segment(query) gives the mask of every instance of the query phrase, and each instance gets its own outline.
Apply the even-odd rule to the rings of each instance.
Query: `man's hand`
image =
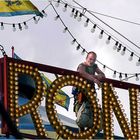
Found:
[[[94,76],[94,77],[100,81],[101,80],[106,77],[104,76],[106,75],[99,74]]]
[[[94,82],[98,85],[99,89],[101,87],[101,83],[98,79],[94,79]]]

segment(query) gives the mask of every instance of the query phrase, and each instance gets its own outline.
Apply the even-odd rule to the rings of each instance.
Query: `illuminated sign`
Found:
[[[128,119],[127,119],[122,106],[117,96],[115,95],[111,85],[105,81],[102,87],[102,114],[101,109],[97,99],[96,94],[94,89],[91,85],[87,83],[87,81],[79,76],[77,76],[68,72],[68,76],[66,71],[64,76],[64,71],[61,72],[63,76],[59,77],[55,80],[53,82],[49,88],[47,89],[42,80],[41,76],[39,72],[39,67],[35,65],[25,62],[20,63],[21,60],[16,60],[10,59],[13,61],[7,61],[7,84],[8,89],[7,93],[8,97],[7,101],[9,114],[13,122],[19,127],[19,118],[27,114],[30,114],[32,118],[38,136],[42,137],[42,138],[47,136],[47,130],[45,130],[41,117],[37,110],[40,105],[44,95],[47,90],[46,98],[46,104],[45,106],[48,118],[51,124],[59,136],[65,139],[90,139],[94,138],[100,129],[101,121],[102,119],[104,134],[104,139],[113,139],[114,134],[113,129],[113,111],[120,125],[122,131],[126,139],[139,139],[138,124],[138,118],[139,114],[138,109],[138,99],[139,89],[131,88],[129,90],[130,105],[131,123],[128,123]],[[65,86],[73,86],[77,87],[81,89],[86,89],[87,93],[86,95],[89,100],[92,107],[93,115],[93,128],[90,128],[82,132],[77,133],[73,132],[64,126],[57,116],[57,112],[55,108],[55,99],[58,92]],[[21,74],[28,75],[34,80],[35,84],[35,92],[33,96],[27,103],[23,105],[19,105],[18,101],[19,95],[19,77]]]

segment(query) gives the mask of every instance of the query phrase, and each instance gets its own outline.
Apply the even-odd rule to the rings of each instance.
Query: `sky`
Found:
[[[13,32],[12,29],[12,25],[4,24],[5,29],[0,31],[0,44],[3,45],[6,52],[8,56],[11,56],[11,47],[14,46],[16,52],[22,59],[39,63],[58,67],[72,70],[76,70],[78,65],[85,60],[86,55],[81,54],[82,50],[76,50],[77,44],[70,45],[73,39],[68,32],[64,33],[63,34],[64,26],[60,20],[55,21],[56,14],[51,6],[50,6],[44,10],[47,14],[47,17],[41,18],[36,25],[32,19],[27,24],[29,28],[27,30],[23,29],[21,32],[17,27],[17,31]],[[136,63],[139,57],[134,57],[133,61],[129,61],[130,52],[126,51],[126,54],[123,56],[115,50],[113,50],[114,43],[115,42],[111,40],[110,44],[106,45],[107,35],[103,34],[103,39],[99,39],[100,30],[96,29],[95,33],[91,33],[90,31],[93,25],[92,23],[89,23],[88,27],[83,27],[86,20],[83,16],[82,21],[78,22],[76,18],[70,17],[71,11],[69,7],[65,13],[62,10],[64,6],[62,3],[58,8],[54,6],[64,23],[72,34],[81,45],[84,48],[88,51],[95,51],[97,54],[97,58],[100,62],[114,70],[125,73],[140,73],[140,66],[136,66]],[[111,16],[116,17],[134,22],[140,23],[139,12],[140,14],[140,7],[139,9],[140,1],[138,0],[108,0],[104,1],[100,0],[76,0],[81,5],[85,7],[89,10]],[[94,14],[99,18],[116,30],[133,42],[139,46],[140,46],[140,42],[139,38],[140,34],[140,25],[136,25],[107,17],[97,14]],[[110,34],[127,46],[127,48],[134,50],[137,55],[140,56],[140,49],[137,48],[132,44],[109,28],[102,23],[87,12],[84,14],[91,19],[95,23]],[[29,15],[27,16],[5,17],[0,17],[0,22],[9,23],[19,23],[27,20],[33,17],[33,15]],[[129,119],[129,108],[128,91],[121,91],[116,89],[116,90],[125,110]],[[61,107],[57,106],[57,111],[67,116],[76,119],[75,115],[72,110],[73,106],[73,99],[71,99],[70,108],[68,112]],[[47,0],[31,0],[41,12],[49,3]],[[106,77],[112,79],[113,72],[106,68],[105,73]],[[116,121],[115,126],[115,134],[122,135],[121,131],[118,129],[118,125]],[[140,84],[139,81],[135,81],[135,77],[128,80],[127,82],[138,84]],[[74,6],[79,7],[71,0],[64,1]],[[64,89],[70,97],[72,96],[70,88]],[[53,80],[55,79],[54,75],[46,74]],[[101,103],[101,94],[100,90],[98,95]],[[103,66],[97,63],[101,70],[103,69]],[[118,74],[116,80],[119,80]],[[52,3],[55,5],[56,1]],[[2,57],[1,53],[0,57]]]

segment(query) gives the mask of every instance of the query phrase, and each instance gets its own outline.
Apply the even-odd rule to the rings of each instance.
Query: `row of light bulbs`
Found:
[[[135,76],[135,80],[138,81],[139,79],[138,75],[140,75],[140,73],[136,73],[132,74],[117,72],[116,70],[113,70],[99,62],[99,63],[103,65],[103,70],[104,72],[106,68],[108,68],[113,71],[113,78],[116,78],[117,74],[119,74],[119,78],[120,80],[126,80],[126,82],[129,78],[128,75]],[[82,49],[82,50],[81,54],[88,53],[85,48],[82,47],[78,42],[71,34],[71,33],[68,28],[64,23],[63,21],[63,24],[65,27],[63,31],[63,33],[66,33],[67,31],[69,32],[73,39],[71,42],[72,46],[73,45],[76,43],[78,44],[76,48],[78,51],[81,47]],[[119,44],[119,43],[117,40],[113,48],[115,51],[117,48],[118,53],[121,50],[122,44]],[[53,19],[56,21],[59,19],[61,19],[62,20],[59,14],[57,13],[56,12],[57,16]],[[111,36],[109,35],[106,41],[106,44],[109,44],[111,39]],[[99,38],[102,39],[104,31],[105,30],[101,30],[100,35],[99,33]],[[95,28],[97,27],[97,24],[94,24],[93,28],[91,30],[92,33],[95,32]],[[121,52],[122,55],[124,55],[127,48],[125,46]],[[132,52],[129,58],[130,62],[133,58],[134,53]],[[86,28],[88,25],[89,19],[87,19],[84,25]],[[74,10],[73,8],[70,16],[73,17],[74,15],[75,8]],[[138,67],[140,64],[140,57],[138,61],[136,64]],[[57,1],[55,5],[57,7],[58,7],[60,2]],[[67,6],[64,6],[65,8],[66,9],[68,5],[67,3]],[[81,20],[78,17],[79,21]],[[67,11],[65,10],[63,9],[63,11]],[[123,79],[123,75],[124,75],[124,79]],[[118,49],[117,47],[118,45]]]
[[[8,23],[0,22],[0,29],[3,30],[5,29],[5,25],[10,25],[11,27],[11,24],[13,28],[12,29],[14,33],[18,28],[21,32],[24,28],[25,30],[29,28],[27,24],[28,21],[33,20],[35,24],[39,24],[38,23],[40,17],[37,18],[37,16],[36,16],[32,17],[32,18],[20,23]],[[47,17],[47,12],[46,14],[45,10],[42,10],[43,17]]]
[[[109,44],[111,40],[111,39],[115,41],[115,43],[113,47],[114,50],[117,50],[118,53],[121,49],[121,55],[124,55],[126,50],[127,50],[131,53],[128,59],[130,61],[134,60],[133,59],[134,54],[137,58],[138,57],[138,61],[136,62],[136,66],[140,66],[140,57],[136,55],[136,54],[128,49],[120,43],[113,38],[112,39],[111,35],[108,35],[104,30],[97,26],[99,25],[96,24],[95,23],[91,29],[91,32],[94,33],[96,29],[97,28],[101,30],[101,31],[99,35],[99,39],[102,39],[103,38],[103,34],[106,34],[108,37],[106,41],[106,44]],[[85,18],[85,15],[74,8],[73,7],[70,15],[70,16],[78,19],[76,20],[80,22],[82,20],[82,16],[84,16]],[[86,17],[87,19],[86,20],[84,24],[84,27],[87,27],[90,21],[92,23],[90,19]],[[69,6],[71,8],[67,3],[65,3],[63,9],[64,12],[67,11],[67,7]],[[55,4],[56,7],[59,7],[60,4],[60,0],[58,0]]]

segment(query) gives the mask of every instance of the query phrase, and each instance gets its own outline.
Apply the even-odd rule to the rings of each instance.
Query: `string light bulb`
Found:
[[[60,16],[58,15],[53,19],[56,21],[57,21]]]
[[[128,77],[126,73],[125,76],[125,80],[128,81]]]
[[[80,22],[82,18],[83,14],[81,12],[79,16],[77,19],[77,21],[79,21]]]
[[[18,23],[19,29],[21,32],[22,28],[22,27],[20,23]]]
[[[140,66],[140,57],[136,63],[136,66]]]
[[[74,13],[75,9],[73,8],[71,12],[70,17],[73,17],[74,15]]]
[[[125,46],[121,52],[121,55],[124,55],[126,50],[126,48]]]
[[[116,50],[119,42],[117,40],[115,44],[113,47],[114,50]]]
[[[66,12],[67,10],[67,8],[68,4],[66,3],[63,8],[63,12]]]
[[[27,22],[23,22],[23,23],[25,27],[23,28],[28,29],[28,25],[25,23]]]
[[[106,41],[107,46],[110,42],[111,38],[111,36],[108,36],[107,40]]]
[[[119,79],[122,80],[122,73],[119,74]]]
[[[101,30],[100,34],[99,35],[99,39],[102,39],[103,37],[104,30]]]
[[[33,20],[34,18],[34,23],[37,24],[38,22],[38,21],[34,15]]]
[[[63,33],[67,33],[66,32],[68,28],[66,26],[63,31]]]
[[[84,27],[87,27],[89,22],[89,18],[88,17],[85,23],[84,22]]]
[[[95,23],[91,30],[92,33],[94,33],[97,25]]]
[[[15,24],[13,24],[13,32],[17,31],[16,30]]]
[[[127,59],[130,61],[134,60],[133,59],[134,52],[131,52],[131,54],[129,58]]]
[[[74,38],[71,43],[73,46],[76,41],[76,39]]]
[[[135,74],[136,78],[136,81],[139,81],[139,78],[137,73]]]
[[[106,67],[107,66],[103,65],[103,70],[101,71],[105,72]]]
[[[46,17],[47,17],[47,13],[43,10],[42,9],[43,16]]]
[[[4,25],[2,21],[1,24],[1,30],[4,30]]]
[[[85,54],[86,50],[84,48],[81,53],[83,56]]]
[[[117,51],[118,53],[121,49],[122,44],[119,44],[118,49],[117,47]]]
[[[56,7],[59,7],[60,1],[61,0],[58,0],[55,4]]]
[[[114,71],[113,76],[113,78],[116,78],[116,71]]]
[[[76,19],[78,15],[78,11],[77,9],[74,15],[75,20]]]
[[[82,47],[81,46],[79,43],[78,46],[77,45],[76,50],[78,50]]]

